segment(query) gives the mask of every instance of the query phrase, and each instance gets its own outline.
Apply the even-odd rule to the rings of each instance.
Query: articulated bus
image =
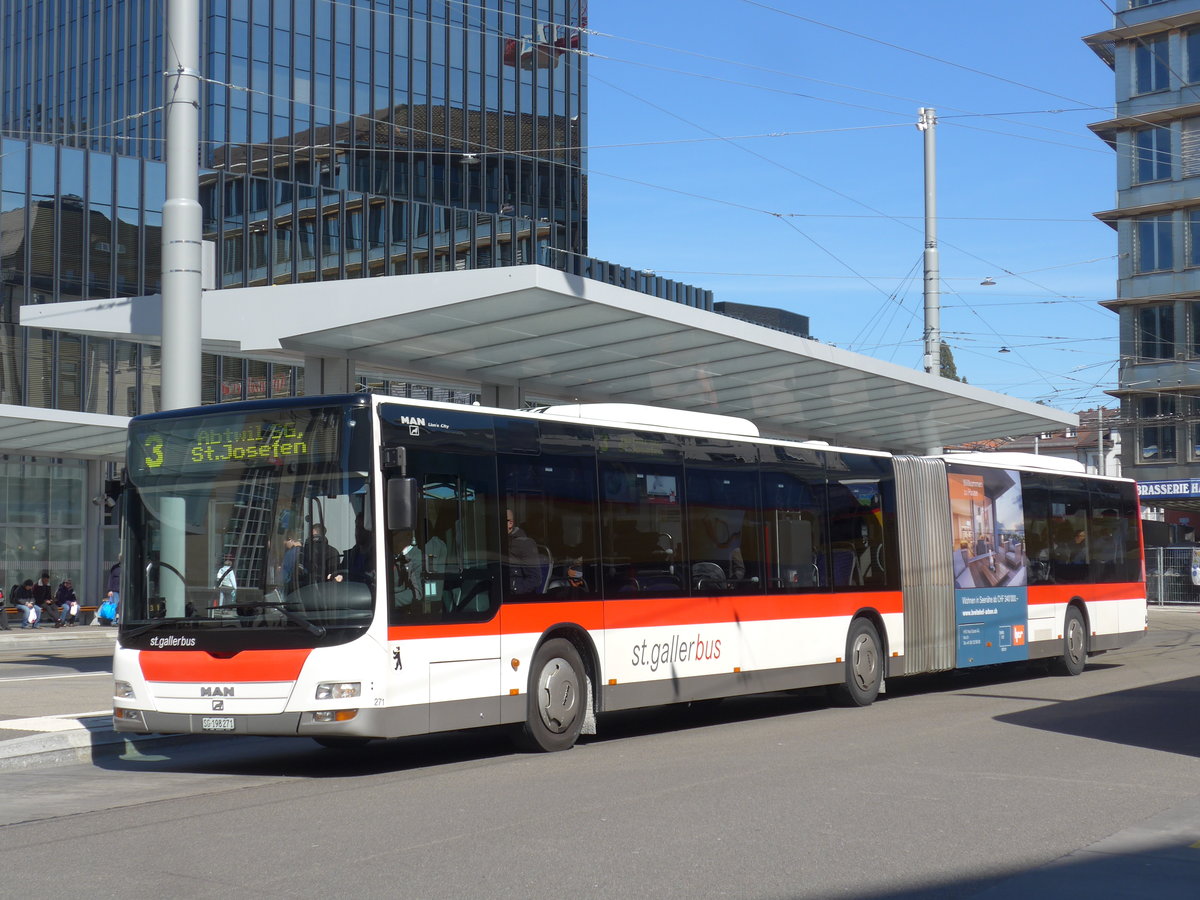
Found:
[[[765,438],[745,419],[612,404],[514,411],[356,395],[229,404],[140,416],[131,422],[124,494],[122,610],[114,663],[114,725],[121,732],[307,735],[326,745],[505,724],[531,749],[566,750],[607,711],[823,686],[846,705],[870,705],[890,677],[1037,659],[1076,675],[1090,656],[1126,645],[1145,634],[1147,618],[1138,506],[1132,481],[1052,470],[1037,457],[994,454],[920,458]]]

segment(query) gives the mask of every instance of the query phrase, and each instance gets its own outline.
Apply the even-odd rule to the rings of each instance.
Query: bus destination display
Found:
[[[328,461],[336,455],[338,427],[333,421],[316,429],[310,413],[272,420],[199,420],[192,428],[184,428],[185,421],[176,422],[165,428],[148,426],[131,446],[131,469],[144,475],[155,476],[217,470],[229,465],[257,466],[295,462],[307,463]]]

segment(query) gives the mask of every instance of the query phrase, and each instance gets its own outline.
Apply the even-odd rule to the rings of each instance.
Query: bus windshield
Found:
[[[370,420],[364,407],[336,406],[319,408],[247,406],[232,412],[209,407],[204,413],[176,417],[156,416],[131,423],[121,627],[123,640],[145,636],[146,647],[164,646],[166,632],[243,634],[234,644],[261,643],[278,646],[280,633],[290,635],[286,643],[314,643],[347,640],[367,627],[372,617],[375,571],[370,474]],[[185,646],[223,646],[228,640],[196,642],[179,638]]]

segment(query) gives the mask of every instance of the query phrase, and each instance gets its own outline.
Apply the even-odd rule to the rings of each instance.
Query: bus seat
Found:
[[[537,592],[545,595],[549,587],[553,569],[553,557],[548,547],[544,545],[536,545],[536,550],[539,562],[539,584]]]
[[[693,564],[691,572],[694,586],[696,590],[703,591],[709,590],[720,591],[726,590],[728,586],[725,573],[719,564],[709,561],[702,561]]]

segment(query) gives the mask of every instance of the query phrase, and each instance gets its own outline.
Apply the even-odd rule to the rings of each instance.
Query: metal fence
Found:
[[[1195,583],[1192,575],[1193,555],[1198,548],[1193,546],[1179,547],[1146,547],[1145,554],[1148,601],[1152,604],[1162,605],[1177,604],[1200,604],[1200,585]]]

